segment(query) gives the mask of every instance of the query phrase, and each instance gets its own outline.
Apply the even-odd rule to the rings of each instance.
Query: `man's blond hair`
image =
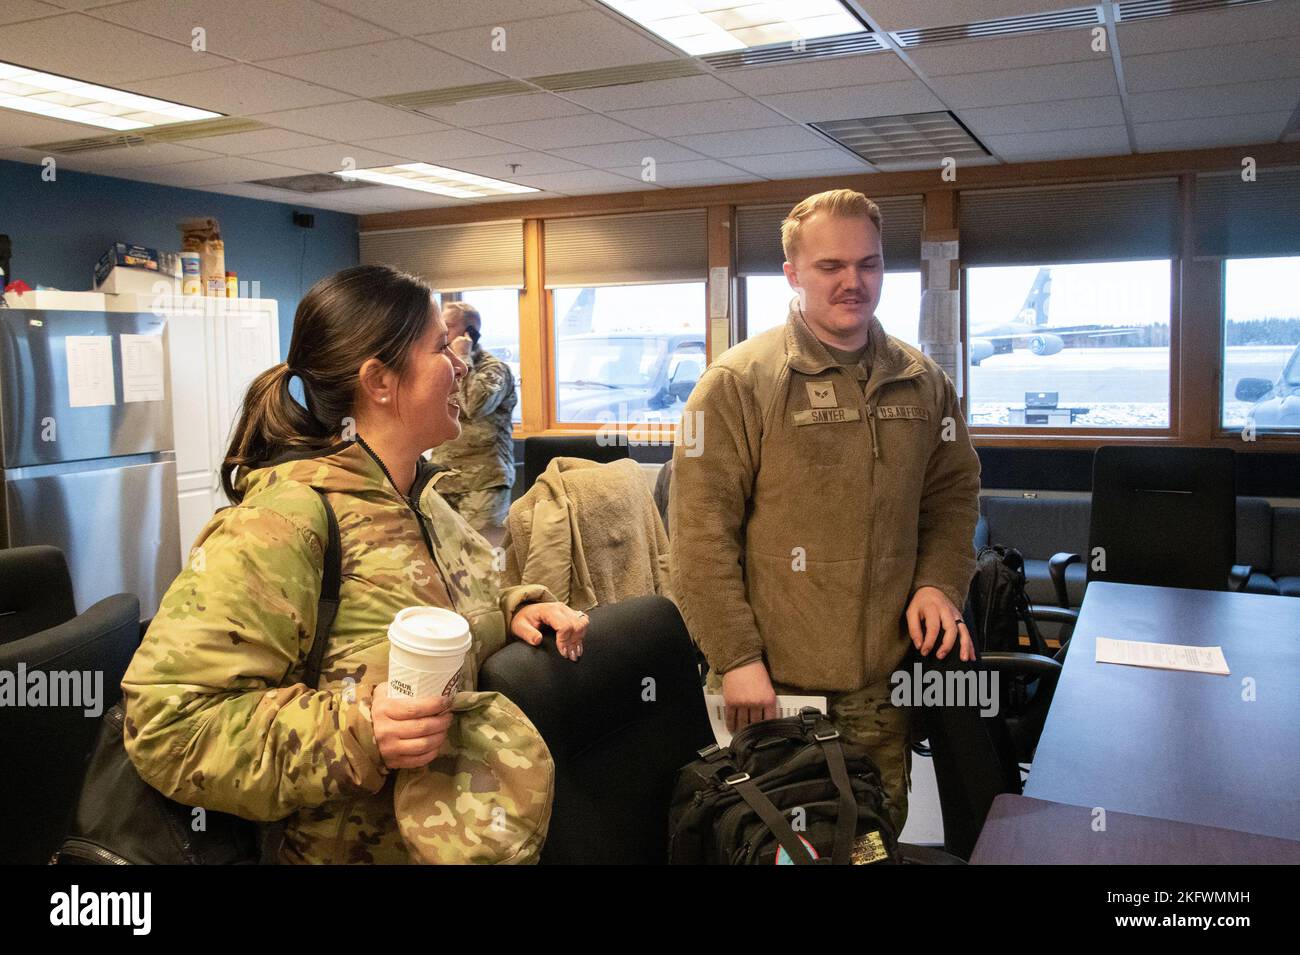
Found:
[[[838,189],[824,192],[805,198],[794,207],[783,221],[781,228],[782,245],[786,261],[792,261],[798,249],[800,230],[805,219],[818,212],[837,217],[864,217],[870,219],[879,231],[882,227],[882,216],[878,205],[861,193],[850,189]]]

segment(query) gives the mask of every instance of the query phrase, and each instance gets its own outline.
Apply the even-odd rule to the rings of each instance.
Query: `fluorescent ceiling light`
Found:
[[[605,4],[691,55],[698,56],[824,37],[869,32],[838,0],[600,0]]]
[[[359,170],[335,171],[335,175],[347,180],[357,179],[375,183],[428,192],[456,198],[472,199],[498,195],[538,192],[538,189],[431,164],[418,162]]]
[[[221,114],[47,73],[0,61],[0,108],[27,112],[82,124],[117,130],[130,130],[181,122],[218,118]]]

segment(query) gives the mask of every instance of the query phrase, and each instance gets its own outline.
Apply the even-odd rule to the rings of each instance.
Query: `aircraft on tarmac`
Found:
[[[1088,326],[1048,327],[1048,311],[1051,292],[1051,268],[1041,266],[1015,319],[1010,322],[990,324],[972,328],[970,346],[970,364],[975,367],[991,355],[1009,353],[1017,347],[1027,348],[1032,354],[1039,356],[1056,354],[1064,348],[1066,339],[1079,337],[1100,338],[1128,335],[1139,330],[1135,327],[1108,327]]]

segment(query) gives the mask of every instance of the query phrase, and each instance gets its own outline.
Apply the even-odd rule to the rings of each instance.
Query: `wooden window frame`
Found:
[[[1300,432],[1258,432],[1253,442],[1221,424],[1224,316],[1224,258],[1196,258],[1194,249],[1193,218],[1196,173],[1239,169],[1242,155],[1253,156],[1259,169],[1300,164],[1300,143],[1267,143],[1236,147],[1075,160],[962,168],[956,181],[942,182],[938,170],[844,176],[540,200],[384,213],[360,217],[361,229],[383,229],[516,217],[525,220],[525,287],[520,294],[521,396],[523,421],[514,436],[596,433],[600,424],[557,424],[554,412],[554,320],[551,295],[544,285],[543,232],[546,218],[707,207],[709,266],[728,266],[730,342],[739,341],[745,327],[743,283],[736,278],[734,259],[735,208],[742,205],[796,202],[810,194],[831,188],[852,187],[878,196],[924,194],[926,230],[955,227],[955,195],[964,189],[1179,176],[1182,219],[1181,246],[1171,258],[1170,373],[1170,421],[1164,429],[1102,429],[972,428],[972,438],[977,447],[1092,448],[1106,444],[1228,447],[1248,453],[1300,452]],[[962,361],[969,361],[965,281],[961,282]],[[712,356],[712,325],[706,313],[707,351]],[[634,426],[630,439],[643,437]]]

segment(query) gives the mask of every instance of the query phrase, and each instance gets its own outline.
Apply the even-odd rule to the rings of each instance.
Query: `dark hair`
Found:
[[[288,452],[321,450],[343,441],[344,420],[353,410],[360,366],[372,356],[401,375],[413,344],[425,333],[434,310],[431,288],[421,279],[387,266],[365,265],[342,270],[315,283],[297,306],[287,361],[262,372],[250,384],[221,469],[221,482],[228,497],[237,504],[244,496],[235,486],[235,470],[261,466]],[[305,408],[290,395],[290,379],[300,377],[306,401]]]

